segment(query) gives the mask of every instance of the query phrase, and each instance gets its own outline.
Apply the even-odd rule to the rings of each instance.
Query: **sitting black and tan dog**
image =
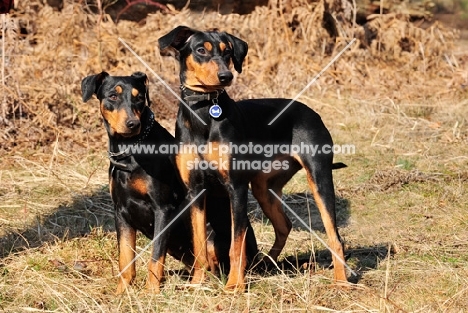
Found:
[[[343,246],[336,227],[335,196],[332,174],[332,169],[346,166],[342,164],[333,164],[332,139],[329,132],[316,112],[300,102],[280,98],[233,101],[224,89],[231,84],[233,77],[231,66],[240,74],[248,48],[247,42],[225,32],[211,31],[199,31],[183,26],[179,26],[159,39],[160,50],[172,49],[180,63],[181,97],[185,102],[180,104],[176,124],[176,139],[186,145],[210,146],[213,150],[206,153],[179,153],[176,157],[176,162],[182,178],[188,189],[188,195],[191,200],[204,188],[208,189],[221,186],[229,193],[233,225],[230,258],[231,269],[225,288],[229,290],[244,290],[246,255],[244,240],[248,229],[247,196],[250,182],[253,194],[274,227],[276,240],[268,254],[275,261],[284,246],[292,225],[282,208],[281,197],[283,187],[299,169],[305,168],[309,185],[321,215],[333,254],[334,276],[336,281],[346,282]],[[199,283],[203,280],[208,266],[205,235],[206,231],[204,198],[194,200],[191,210],[193,227],[196,237],[194,251],[196,258],[192,283]],[[203,162],[221,165],[207,170],[192,167],[195,162]],[[282,151],[276,147],[301,147],[301,149]],[[317,148],[318,154],[300,150],[311,147]]]
[[[152,249],[147,286],[150,291],[159,292],[161,283],[164,277],[164,265],[166,252],[182,262],[190,268],[194,262],[192,233],[189,212],[170,224],[176,215],[187,205],[185,188],[181,181],[173,162],[173,155],[155,152],[159,147],[173,145],[177,146],[174,137],[156,121],[154,115],[149,106],[148,79],[144,73],[137,72],[129,76],[111,76],[105,72],[84,78],[82,82],[82,98],[85,103],[95,94],[100,102],[100,109],[109,138],[109,187],[115,210],[115,222],[118,242],[120,278],[116,293],[120,294],[132,283],[136,274],[134,261],[136,248],[136,231],[140,231],[149,239],[155,238]],[[215,234],[205,234],[208,238],[210,270],[215,271],[220,267],[223,271],[229,271],[229,251],[231,222],[230,217],[229,200],[227,196],[215,191],[207,194],[208,220]],[[257,253],[257,244],[252,230],[247,235],[248,257],[251,261]]]

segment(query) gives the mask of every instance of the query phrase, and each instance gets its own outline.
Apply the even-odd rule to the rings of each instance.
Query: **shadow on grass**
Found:
[[[35,221],[23,230],[11,229],[7,234],[0,238],[0,258],[4,258],[10,254],[25,250],[39,247],[44,244],[64,241],[89,234],[93,228],[100,227],[105,231],[115,231],[113,207],[107,184],[90,194],[75,196],[70,203],[63,204],[52,210],[50,214],[36,216]],[[315,230],[324,231],[319,214],[310,195],[299,193],[284,197],[286,202],[304,221],[308,221],[308,211],[311,212],[312,228]],[[339,226],[346,225],[349,214],[349,202],[344,199],[337,199],[337,217]],[[259,222],[267,220],[259,207],[249,214],[252,222]],[[295,229],[304,228],[290,213],[286,211],[292,222]],[[310,210],[308,210],[307,202],[310,206]],[[252,199],[258,207],[256,200]]]
[[[259,273],[266,272],[272,274],[280,273],[294,275],[299,272],[310,271],[314,271],[318,269],[333,269],[331,252],[326,249],[323,250],[302,252],[295,255],[290,255],[279,261],[276,265],[268,264],[259,264],[258,268],[252,270]],[[349,281],[353,283],[358,283],[364,273],[378,267],[379,261],[388,256],[388,248],[385,244],[366,247],[355,247],[345,250],[345,256],[347,263],[353,270],[357,274],[348,277]],[[324,234],[325,230],[319,212],[312,195],[309,193],[291,193],[283,196],[283,201],[307,224],[311,227],[312,231]],[[336,205],[336,220],[338,228],[347,227],[350,216],[350,201],[344,198],[337,196],[335,201]],[[255,200],[251,195],[250,200],[250,219],[255,222],[271,224],[263,215],[263,213]],[[293,224],[293,230],[306,230],[306,228],[287,208],[283,208]]]
[[[94,228],[99,227],[106,231],[115,231],[113,210],[113,206],[107,186],[103,186],[90,195],[77,195],[71,203],[58,206],[50,215],[37,217],[36,222],[24,230],[12,231],[0,238],[0,259],[18,252],[39,247],[47,243],[55,243],[65,241],[73,238],[87,236]],[[293,274],[301,271],[319,268],[332,268],[331,253],[327,250],[321,250],[312,255],[312,251],[306,251],[296,255],[288,256],[279,262],[275,268],[268,268],[267,272],[271,274],[280,271]],[[358,277],[353,276],[349,279],[356,284],[365,271],[377,268],[378,260],[386,257],[388,252],[386,246],[375,246],[373,247],[360,247],[346,250],[346,257],[350,262],[352,268],[358,272]],[[321,233],[325,232],[319,213],[310,194],[302,193],[287,194],[283,199],[306,224],[310,218],[312,230]],[[350,212],[350,202],[346,199],[337,197],[336,202],[337,227],[345,227],[348,223]],[[252,222],[269,223],[254,199],[250,196],[250,211],[249,215]],[[306,229],[286,208],[285,210],[293,223],[293,229],[300,230]]]
[[[320,250],[313,253],[310,251],[288,256],[277,262],[276,266],[271,264],[267,265],[260,263],[253,267],[253,272],[257,273],[270,275],[285,274],[291,276],[297,275],[297,273],[314,272],[323,269],[333,270],[331,254],[328,250]],[[387,246],[383,246],[360,247],[345,250],[345,257],[348,265],[352,268],[356,275],[348,274],[348,280],[352,283],[357,284],[365,273],[378,267],[379,261],[388,257],[389,252]]]
[[[35,221],[28,228],[21,230],[9,230],[6,235],[0,238],[0,258],[4,258],[11,254],[39,247],[46,243],[54,243],[68,240],[73,238],[87,236],[94,228],[99,227],[106,231],[115,231],[114,222],[113,207],[107,185],[97,190],[90,195],[78,195],[74,197],[71,203],[60,205],[49,214],[45,215],[37,216]]]

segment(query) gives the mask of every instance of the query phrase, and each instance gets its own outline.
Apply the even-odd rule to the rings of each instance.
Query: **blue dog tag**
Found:
[[[209,114],[214,118],[219,118],[221,116],[222,112],[222,110],[220,106],[216,104],[215,104],[211,106],[209,110]]]

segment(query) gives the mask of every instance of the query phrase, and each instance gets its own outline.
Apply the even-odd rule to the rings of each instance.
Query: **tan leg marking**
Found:
[[[136,231],[129,228],[122,231],[120,236],[119,247],[119,270],[121,274],[117,288],[116,294],[120,294],[124,292],[127,287],[131,284],[136,275],[135,265],[134,261],[124,272],[123,270],[127,265],[131,263],[135,257],[136,239]]]
[[[164,279],[164,270],[165,256],[161,256],[159,260],[155,261],[151,259],[150,258],[148,269],[148,276],[147,287],[148,291],[156,293],[160,293],[160,285],[161,283]]]
[[[219,262],[214,243],[214,241],[210,239],[208,239],[207,244],[207,254],[210,271],[213,275],[217,275],[218,273],[219,266]],[[207,236],[210,237],[211,234]]]
[[[321,196],[318,192],[317,186],[308,172],[308,181],[323,222],[329,242],[330,248],[340,257],[342,261],[339,261],[333,254],[332,257],[334,268],[334,277],[335,281],[347,282],[345,267],[346,266],[341,262],[345,260],[343,248],[342,244],[339,239],[335,230],[336,226],[333,219],[322,200]]]
[[[206,216],[206,212],[195,206],[192,206],[191,211],[191,216],[193,233],[194,249],[194,253],[195,259],[193,276],[191,282],[194,284],[198,284],[204,281],[209,265],[208,261],[207,252]]]
[[[265,173],[261,172],[254,177],[251,182],[252,192],[255,198],[256,198],[264,213],[271,222],[275,232],[275,241],[268,254],[276,262],[279,255],[285,246],[287,238],[292,228],[292,224],[283,209],[281,201],[271,194],[267,184],[268,180],[279,174],[283,170],[279,170],[273,170],[269,173]],[[281,161],[288,160],[290,156],[281,156],[275,159],[275,161]],[[274,192],[281,198],[282,194],[281,188],[277,188]]]
[[[319,192],[315,181],[314,181],[310,172],[306,167],[307,177],[310,188],[323,222],[328,239],[330,248],[340,257],[342,261],[339,261],[332,253],[332,257],[334,268],[334,277],[335,281],[340,282],[347,282],[345,267],[343,263],[341,263],[345,261],[344,252],[342,244],[339,239],[336,230],[336,225],[334,219],[330,214],[325,205]],[[299,156],[295,155],[294,157],[302,166],[303,163]]]
[[[227,283],[224,289],[237,292],[243,291],[245,288],[245,270],[247,262],[246,253],[246,244],[245,246],[246,230],[236,235],[231,244],[230,255],[230,270]]]

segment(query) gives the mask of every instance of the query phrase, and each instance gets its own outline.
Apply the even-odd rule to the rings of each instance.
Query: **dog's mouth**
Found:
[[[121,128],[117,129],[113,128],[113,135],[122,136],[120,137],[129,138],[134,137],[139,135],[141,130],[141,127],[140,127],[133,129],[125,128]]]
[[[221,87],[226,87],[231,85],[232,83],[232,81],[230,81],[225,83],[221,83],[217,85],[216,85],[218,89]]]
[[[195,87],[199,88],[203,88],[211,92],[212,91],[214,91],[222,89],[225,87],[229,86],[231,84],[219,84],[215,85],[196,85]]]
[[[122,136],[122,137],[129,138],[137,136],[140,134],[140,130],[136,131],[132,131],[127,133],[122,133],[118,134]]]

